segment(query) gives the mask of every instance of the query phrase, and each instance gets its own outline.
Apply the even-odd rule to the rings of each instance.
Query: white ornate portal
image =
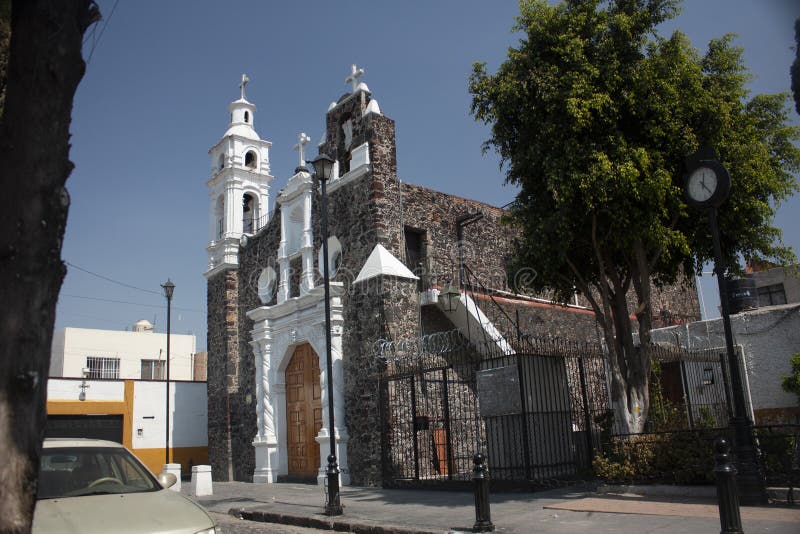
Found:
[[[320,466],[317,477],[318,483],[323,485],[329,450],[328,385],[325,336],[324,287],[315,287],[299,297],[292,298],[273,306],[263,306],[247,312],[247,316],[254,321],[251,344],[255,355],[257,414],[257,433],[254,441],[256,466],[253,478],[254,483],[275,483],[278,475],[288,475],[286,395],[285,370],[296,346],[308,342],[320,359],[320,380],[323,420],[322,428],[315,439],[320,445]],[[331,342],[336,453],[341,474],[340,478],[342,485],[349,485],[350,481],[347,456],[348,433],[344,424],[344,389],[342,359],[342,337],[343,321],[341,296],[344,288],[341,283],[331,282]]]

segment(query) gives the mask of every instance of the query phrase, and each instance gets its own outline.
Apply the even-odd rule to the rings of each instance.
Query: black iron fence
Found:
[[[493,480],[537,486],[592,476],[593,472],[608,480],[640,479],[693,483],[710,483],[713,438],[724,433],[730,416],[725,363],[718,349],[690,352],[662,346],[650,347],[654,364],[648,425],[641,435],[621,435],[610,402],[606,358],[600,347],[560,340],[518,336],[511,347],[494,339],[468,340],[456,330],[393,342],[378,342],[375,355],[383,362],[380,380],[383,434],[382,452],[384,480],[386,486],[445,484],[470,481],[474,452],[486,453]]]
[[[385,370],[381,377],[384,484],[388,486],[444,484],[471,480],[473,453],[486,453],[493,480],[539,485],[583,477],[590,471],[593,452],[598,443],[601,429],[591,415],[608,409],[608,393],[603,356],[599,349],[586,345],[549,340],[529,340],[526,351],[503,350],[492,340],[479,344],[467,340],[457,332],[446,332],[398,342],[379,343],[379,355],[385,362]]]

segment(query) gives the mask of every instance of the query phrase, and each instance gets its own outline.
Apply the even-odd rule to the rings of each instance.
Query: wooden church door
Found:
[[[314,438],[317,436],[322,426],[322,418],[319,359],[309,344],[304,344],[297,347],[285,372],[287,428],[288,462],[288,476],[294,478],[315,479],[320,465],[320,453],[319,445]]]

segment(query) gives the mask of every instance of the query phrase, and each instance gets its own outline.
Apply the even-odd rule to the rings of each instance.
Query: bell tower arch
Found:
[[[221,271],[238,266],[238,246],[242,236],[253,234],[265,225],[269,217],[269,198],[270,184],[274,178],[270,173],[269,152],[271,142],[261,139],[255,129],[255,118],[256,106],[245,98],[245,88],[249,80],[244,74],[240,85],[241,97],[229,104],[230,122],[220,141],[209,150],[211,165],[211,175],[207,183],[209,195],[209,219],[208,266],[205,276],[209,278]]]

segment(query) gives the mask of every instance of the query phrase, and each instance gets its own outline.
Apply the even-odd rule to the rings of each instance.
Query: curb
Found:
[[[283,524],[292,526],[358,534],[451,534],[458,531],[446,530],[433,530],[394,525],[390,525],[364,520],[349,520],[345,518],[334,519],[323,516],[307,516],[238,508],[231,508],[228,513],[236,518],[252,521]]]

